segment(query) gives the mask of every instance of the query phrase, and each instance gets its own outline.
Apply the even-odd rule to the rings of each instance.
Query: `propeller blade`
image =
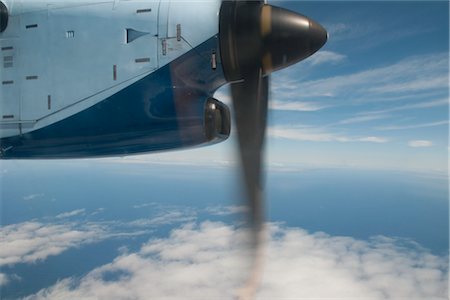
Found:
[[[248,224],[251,229],[251,247],[252,254],[250,275],[239,296],[240,299],[252,299],[256,292],[262,271],[264,246],[263,171],[263,161],[264,139],[267,122],[267,117],[269,86],[269,74],[299,61],[313,54],[324,45],[328,37],[326,30],[319,24],[304,16],[284,9],[268,5],[263,1],[228,1],[224,0],[220,11],[219,32],[220,52],[225,78],[231,85],[232,100],[235,113],[240,160],[248,208]]]
[[[264,226],[263,175],[263,163],[264,141],[267,118],[269,83],[268,77],[263,77],[261,68],[257,68],[245,74],[245,80],[241,82],[231,84],[231,90],[235,115],[240,158],[245,189],[248,210],[248,224],[250,227],[250,243],[252,254],[251,259],[250,272],[245,284],[239,291],[238,299],[253,299],[260,281],[263,265],[264,249],[263,245],[264,237]]]
[[[264,139],[267,119],[268,97],[268,92],[269,84],[268,77],[263,77],[261,68],[250,71],[246,76],[244,81],[231,84],[231,88],[237,133],[240,157],[249,211],[249,224],[255,231],[259,231],[263,223],[263,209],[262,166]]]

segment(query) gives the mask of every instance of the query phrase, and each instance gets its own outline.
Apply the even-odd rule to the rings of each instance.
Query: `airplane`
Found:
[[[142,0],[0,0],[0,159],[56,159],[119,156],[214,144],[225,140],[230,136],[231,120],[229,107],[213,97],[215,90],[226,84],[230,84],[244,184],[251,213],[250,222],[258,228],[262,225],[261,188],[262,157],[269,93],[269,74],[305,59],[320,49],[328,39],[328,34],[322,26],[308,17],[259,1],[204,0],[200,1]]]
[[[328,34],[322,26],[308,17],[259,1],[204,0],[200,1],[141,0],[39,0],[0,0],[0,50],[1,54],[0,77],[0,159],[42,159],[123,156],[132,154],[214,144],[227,139],[230,133],[231,120],[228,107],[212,96],[218,88],[229,82],[231,89],[240,154],[247,185],[255,186],[259,179],[269,93],[269,74],[302,60],[319,50],[327,42]]]
[[[0,0],[1,98],[0,131],[2,159],[32,158],[76,158],[118,156],[210,144],[225,140],[230,134],[230,116],[228,108],[213,97],[214,92],[224,84],[231,82],[238,129],[249,130],[247,139],[259,132],[258,127],[265,127],[265,106],[267,102],[268,74],[303,59],[317,51],[326,41],[327,33],[319,24],[305,17],[260,1],[178,1],[156,0],[146,1],[96,0],[64,1]],[[255,128],[249,128],[253,120],[257,123]],[[258,102],[254,99],[259,86]]]

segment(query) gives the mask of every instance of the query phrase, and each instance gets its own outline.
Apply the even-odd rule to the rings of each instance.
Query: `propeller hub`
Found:
[[[327,40],[327,32],[321,25],[311,19],[299,14],[281,8],[268,5],[262,6],[261,21],[261,30],[264,50],[262,64],[264,73],[267,74],[283,68],[302,60],[313,54],[321,48]]]
[[[325,44],[328,36],[326,30],[318,23],[307,17],[285,9],[265,4],[258,1],[224,1],[221,6],[219,28],[221,57],[226,79],[230,81],[242,80],[255,69],[261,68],[264,76],[309,57]]]

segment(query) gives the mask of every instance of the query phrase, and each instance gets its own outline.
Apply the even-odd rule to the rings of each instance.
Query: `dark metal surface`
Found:
[[[268,93],[269,82],[267,77],[262,77],[262,69],[255,69],[254,72],[247,74],[244,81],[231,84],[231,88],[235,113],[235,118],[238,136],[239,150],[245,186],[245,191],[247,196],[250,216],[250,225],[258,231],[260,230],[263,222],[262,180],[263,172],[262,165],[264,141],[267,117]]]
[[[6,6],[1,0],[0,2],[0,32],[2,32],[7,28],[9,16],[7,7]]]

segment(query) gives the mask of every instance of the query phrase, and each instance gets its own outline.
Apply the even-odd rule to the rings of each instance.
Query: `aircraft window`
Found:
[[[26,76],[26,80],[34,80],[38,79],[38,76],[34,75],[32,76]]]
[[[35,28],[39,27],[38,26],[38,24],[32,24],[30,25],[26,25],[26,29]]]
[[[13,50],[13,47],[12,46],[8,46],[6,47],[2,47],[1,50],[4,51],[9,50]]]
[[[8,80],[10,81],[2,81],[2,84],[5,85],[9,84],[13,84],[15,82],[12,80]]]

